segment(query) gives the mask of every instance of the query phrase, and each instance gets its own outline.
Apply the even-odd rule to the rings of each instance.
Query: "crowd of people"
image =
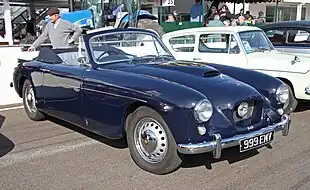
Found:
[[[40,44],[47,40],[51,37],[51,33],[55,34],[52,44],[56,43],[58,45],[60,44],[66,46],[69,37],[67,33],[72,32],[77,32],[74,38],[76,38],[78,34],[80,34],[82,30],[78,27],[66,21],[60,19],[59,10],[60,9],[54,8],[49,9],[48,14],[50,18],[55,18],[55,23],[54,21],[48,24],[55,26],[55,30],[51,25],[48,30],[44,30],[39,38],[35,37],[37,36],[34,29],[34,19],[30,19],[24,27],[17,27],[20,32],[14,36],[14,40],[17,40],[24,44],[32,44],[31,50],[35,49],[38,45],[36,43]],[[264,14],[261,10],[256,19],[250,14],[250,10],[245,12],[241,9],[238,14],[232,14],[229,9],[225,4],[218,9],[218,7],[214,5],[211,5],[210,9],[207,9],[207,14],[202,14],[203,7],[200,0],[195,0],[195,2],[191,9],[190,18],[190,22],[200,22],[204,20],[206,26],[239,26],[246,26],[250,23],[252,24],[261,23],[265,23]],[[173,14],[169,14],[166,22],[177,22],[177,14],[174,12]],[[4,30],[0,32],[0,40],[4,37],[5,33]],[[60,21],[65,23],[57,28],[56,27]],[[59,33],[55,32],[61,27],[65,29],[59,29]],[[62,38],[56,37],[63,34]],[[62,33],[66,30],[65,34]],[[32,42],[37,41],[34,43]]]
[[[255,18],[250,14],[250,11],[246,11],[244,15],[242,10],[241,8],[240,13],[236,14],[232,14],[228,8],[227,5],[224,5],[219,9],[216,8],[218,7],[212,6],[209,12],[205,17],[205,22],[206,20],[205,26],[222,26],[220,25],[227,26],[236,26],[238,25],[243,26],[247,26],[248,24],[252,24],[252,25],[261,23],[265,23],[264,14],[261,10],[258,16],[259,17]]]
[[[195,4],[192,6],[190,14],[190,22],[201,22],[203,19],[205,22],[205,26],[238,26],[238,25],[242,26],[246,26],[250,24],[252,25],[256,24],[265,23],[264,13],[261,11],[259,12],[257,17],[255,19],[255,17],[251,15],[250,11],[246,11],[244,15],[244,12],[242,8],[238,14],[232,14],[226,4],[222,5],[219,9],[217,6],[213,5],[208,9],[207,14],[203,15],[202,14],[202,7],[201,0],[195,0]],[[177,20],[177,16],[176,12],[169,14],[167,19],[166,22],[176,22]]]

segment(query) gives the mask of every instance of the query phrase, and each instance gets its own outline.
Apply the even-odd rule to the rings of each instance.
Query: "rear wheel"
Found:
[[[39,111],[38,110],[36,106],[36,99],[34,89],[31,83],[28,79],[26,79],[23,85],[23,91],[22,89],[23,97],[23,103],[27,116],[32,120],[37,121],[42,120],[45,118],[43,114]]]
[[[135,163],[141,168],[152,173],[159,174],[164,174],[169,173],[177,169],[180,165],[182,161],[178,154],[177,148],[176,144],[167,124],[158,113],[154,110],[144,106],[137,109],[133,114],[128,123],[127,130],[127,140],[130,151],[131,156]]]

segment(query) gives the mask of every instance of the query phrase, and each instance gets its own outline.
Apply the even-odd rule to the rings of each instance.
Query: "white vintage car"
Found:
[[[310,100],[310,57],[306,57],[296,56],[292,54],[283,53],[276,51],[274,47],[264,32],[260,28],[249,26],[237,26],[235,27],[205,27],[186,29],[176,31],[164,34],[162,38],[164,42],[176,59],[181,60],[221,64],[250,69],[265,73],[278,78],[286,83],[293,96],[289,104],[295,104],[290,106],[295,108],[298,105],[296,99],[301,100]]]

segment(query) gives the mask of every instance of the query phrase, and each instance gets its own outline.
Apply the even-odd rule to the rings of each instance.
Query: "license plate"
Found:
[[[249,150],[254,149],[266,144],[270,143],[273,139],[274,132],[273,131],[260,135],[246,139],[241,140],[239,141],[240,147],[240,152],[244,152]]]

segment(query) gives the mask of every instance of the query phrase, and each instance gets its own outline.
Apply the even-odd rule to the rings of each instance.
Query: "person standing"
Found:
[[[209,27],[210,27],[225,26],[223,22],[220,20],[220,16],[217,14],[215,14],[214,17],[214,19],[210,21],[207,25]]]
[[[78,39],[79,35],[81,35],[82,31],[82,30],[79,26],[61,18],[60,17],[58,8],[53,7],[48,10],[48,15],[51,20],[46,26],[43,32],[37,39],[28,49],[28,51],[33,51],[41,45],[45,40],[49,39],[54,49],[61,48],[67,48],[69,47],[71,43]],[[70,35],[73,31],[73,35],[70,39]]]
[[[202,22],[202,16],[203,18],[202,11],[202,6],[203,8],[201,0],[195,0],[195,4],[192,7],[190,13],[191,17],[190,15],[190,22]]]
[[[238,19],[238,25],[241,26],[248,26],[248,25],[245,21],[245,17],[243,16],[239,16]]]

